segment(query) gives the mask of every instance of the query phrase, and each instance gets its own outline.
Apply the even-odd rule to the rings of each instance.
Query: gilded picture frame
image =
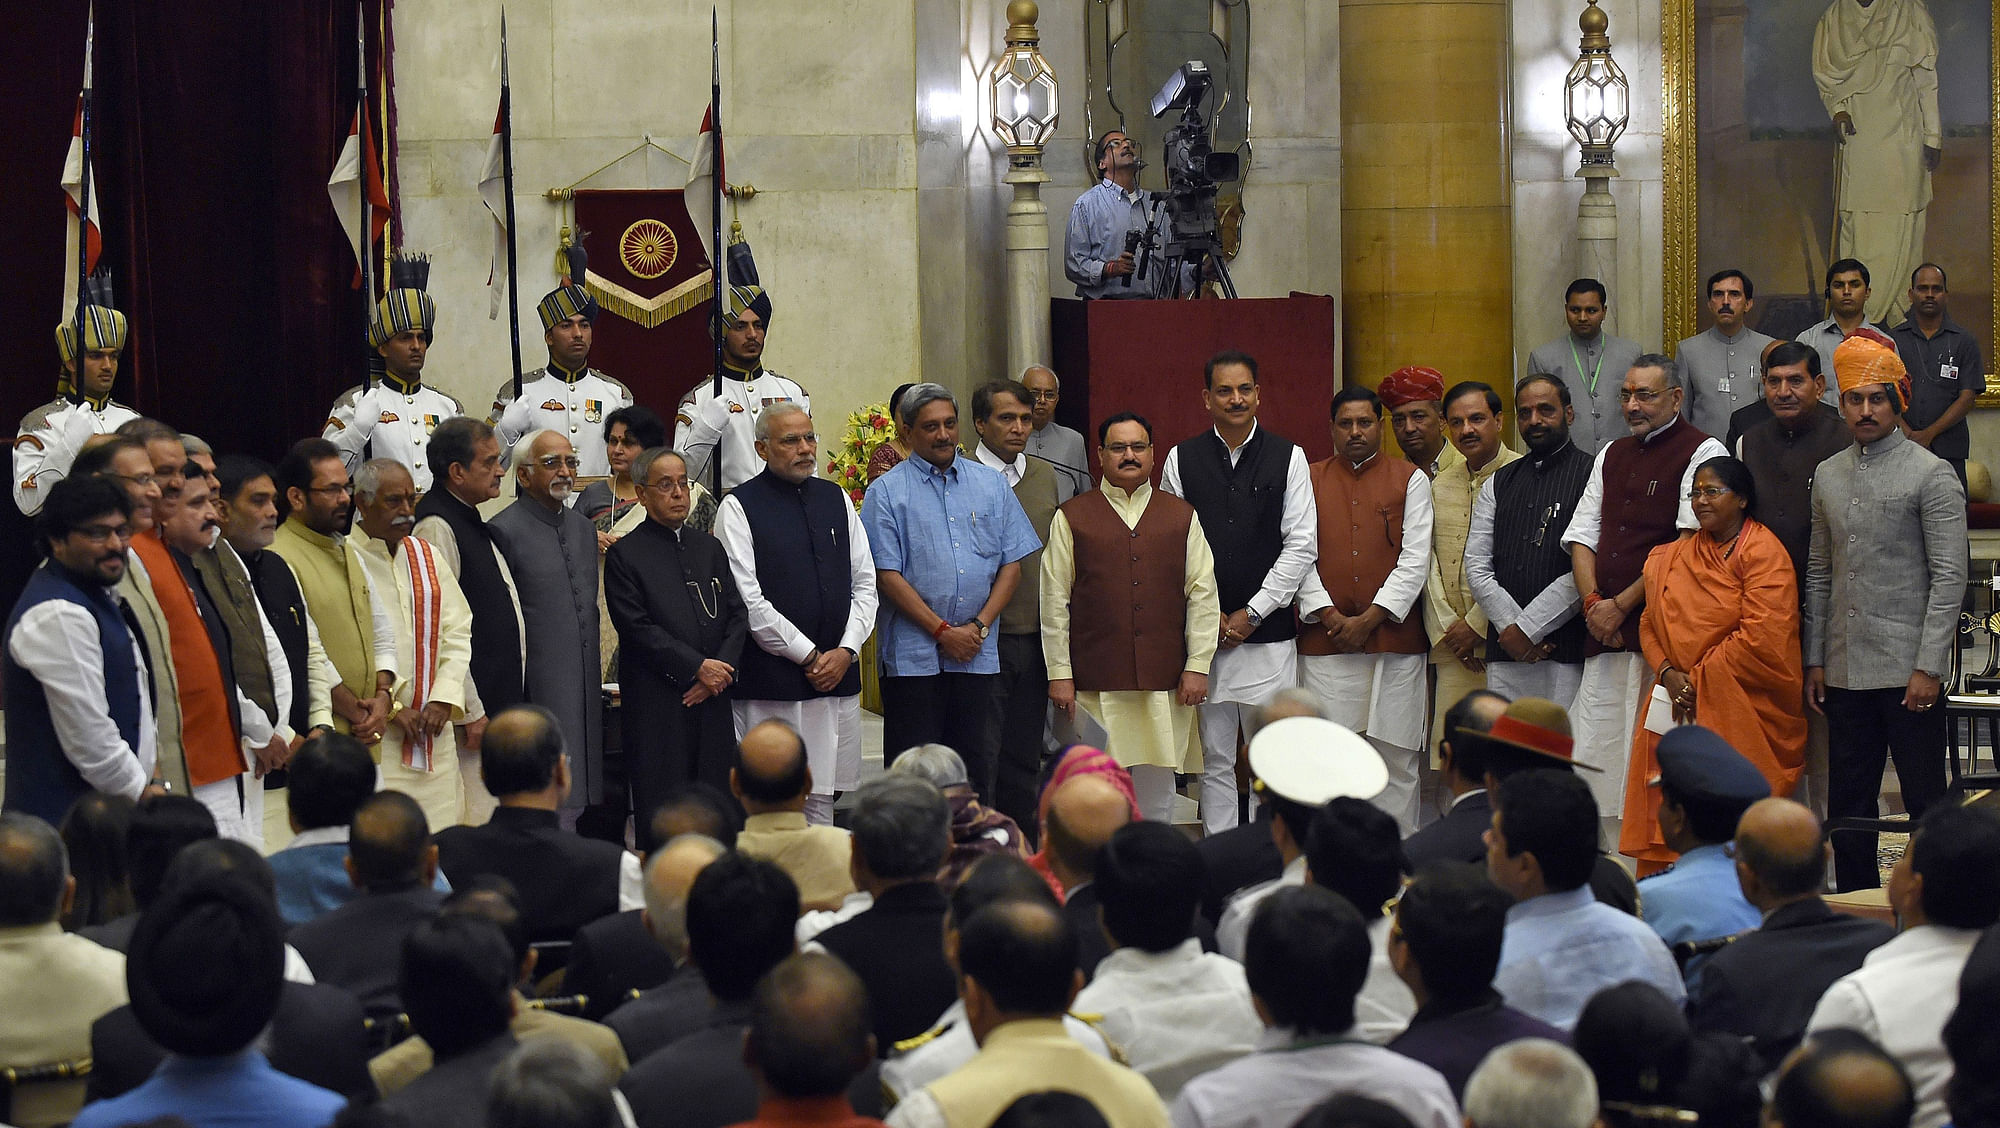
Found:
[[[1706,28],[1698,26],[1698,5],[1708,9],[1713,0],[1662,0],[1663,337],[1667,347],[1700,331],[1705,324],[1701,287],[1706,271],[1726,265],[1757,271],[1757,262],[1722,262],[1720,253],[1703,259],[1702,196],[1720,189],[1714,169],[1702,168],[1697,110],[1705,72],[1698,48]],[[1984,276],[1976,285],[1987,288],[1981,305],[1991,306],[1973,323],[1954,307],[1953,318],[1984,340],[1989,391],[1979,399],[1980,407],[2000,407],[2000,379],[1994,376],[2000,344],[2000,130],[1992,126],[2000,120],[2000,19],[1989,20],[1990,45],[1984,94],[1987,111],[1985,134],[1986,175]],[[1796,269],[1783,279],[1758,279],[1758,296],[1805,289]],[[1759,199],[1769,184],[1726,186],[1739,199]],[[1875,277],[1874,287],[1907,288],[1907,279]],[[1827,246],[1823,232],[1814,262],[1823,270]],[[1768,0],[1736,0],[1739,13]],[[1948,133],[1946,145],[1963,151],[1964,142]],[[1935,225],[1926,241],[1934,247],[1941,236]]]

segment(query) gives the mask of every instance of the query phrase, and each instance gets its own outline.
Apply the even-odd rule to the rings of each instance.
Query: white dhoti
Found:
[[[1487,688],[1512,700],[1524,697],[1537,697],[1552,701],[1567,710],[1572,710],[1584,668],[1581,663],[1501,661],[1488,663],[1486,674]]]
[[[800,736],[806,748],[813,789],[806,809],[811,822],[830,825],[834,795],[857,788],[861,783],[860,701],[859,694],[844,697],[823,697],[800,701],[770,700],[738,700],[731,702],[735,732],[739,742],[751,727],[771,719],[791,726]]]
[[[462,821],[464,825],[486,825],[499,803],[484,785],[480,753],[473,751],[467,751],[461,744],[457,758]]]
[[[262,848],[267,856],[285,848],[294,836],[289,817],[288,788],[267,789],[262,799],[264,811]]]
[[[1290,641],[1248,644],[1217,650],[1211,666],[1208,701],[1199,707],[1202,751],[1200,810],[1205,833],[1212,834],[1236,827],[1238,820],[1236,769],[1239,732],[1246,741],[1256,730],[1256,710],[1271,701],[1279,691],[1298,684],[1296,646]]]
[[[1143,818],[1153,821],[1172,821],[1175,772],[1198,770],[1201,757],[1196,708],[1179,704],[1173,691],[1078,691],[1076,695],[1080,727],[1086,718],[1102,726],[1106,736],[1102,748],[1130,772]]]
[[[1585,659],[1580,683],[1570,710],[1575,761],[1599,767],[1602,772],[1580,772],[1590,786],[1602,819],[1621,820],[1624,807],[1627,768],[1640,711],[1650,700],[1651,673],[1642,654],[1620,651],[1599,654]]]
[[[219,837],[241,841],[264,853],[264,793],[262,781],[246,771],[236,776],[191,788],[192,795],[208,809],[215,819]]]
[[[1320,699],[1330,719],[1366,737],[1382,756],[1388,772],[1388,784],[1373,804],[1395,817],[1405,837],[1417,828],[1420,810],[1419,765],[1426,732],[1427,662],[1424,654],[1339,654],[1322,656],[1301,655],[1299,659],[1300,683]]]

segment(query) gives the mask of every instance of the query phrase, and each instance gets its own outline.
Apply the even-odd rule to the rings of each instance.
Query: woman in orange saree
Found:
[[[1797,583],[1789,555],[1774,533],[1754,519],[1755,485],[1746,467],[1735,458],[1716,457],[1701,464],[1693,480],[1691,507],[1701,528],[1692,535],[1654,549],[1645,565],[1646,601],[1638,630],[1644,654],[1667,698],[1676,724],[1698,722],[1722,736],[1766,777],[1773,795],[1790,795],[1801,773],[1806,739]],[[1624,805],[1619,851],[1638,860],[1640,875],[1659,871],[1676,856],[1663,843],[1658,822],[1658,735],[1645,725],[1653,706],[1645,705],[1634,735]]]

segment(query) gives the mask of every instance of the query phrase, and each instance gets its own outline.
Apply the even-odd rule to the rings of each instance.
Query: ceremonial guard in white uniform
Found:
[[[677,408],[674,446],[686,456],[690,479],[712,483],[715,463],[720,462],[720,492],[727,492],[766,469],[755,448],[754,421],[763,408],[775,403],[794,402],[810,413],[810,398],[800,384],[764,369],[761,360],[771,315],[771,298],[759,285],[730,286],[727,310],[724,316],[723,377],[719,396],[712,378],[704,378],[683,396]]]
[[[545,296],[536,308],[545,330],[549,359],[547,367],[523,374],[518,396],[511,380],[497,388],[490,418],[501,444],[504,464],[515,443],[525,436],[544,429],[555,431],[570,439],[579,460],[578,479],[605,478],[610,472],[603,432],[604,422],[611,412],[635,402],[626,385],[588,366],[593,324],[600,308],[581,285],[566,282]]]
[[[109,272],[102,270],[88,280],[89,301],[84,305],[82,321],[83,349],[77,347],[78,322],[74,317],[65,320],[55,331],[63,366],[55,399],[23,417],[13,448],[13,497],[25,515],[37,514],[54,483],[65,477],[84,443],[94,435],[110,433],[123,423],[139,416],[137,411],[110,398],[129,327],[126,317],[113,307]],[[82,355],[83,382],[80,393],[76,383],[79,351]]]
[[[430,490],[432,476],[425,449],[431,432],[445,419],[465,413],[459,399],[423,384],[421,375],[434,334],[437,307],[425,289],[429,268],[427,256],[399,256],[390,266],[391,290],[376,304],[366,339],[385,364],[379,382],[348,389],[335,403],[321,435],[337,447],[351,477],[371,457],[395,459],[410,470],[420,493]]]

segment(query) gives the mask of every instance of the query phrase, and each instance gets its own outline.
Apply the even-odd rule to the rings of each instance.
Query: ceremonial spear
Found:
[[[522,393],[522,362],[517,290],[514,176],[511,142],[511,99],[507,53],[506,15],[503,6],[501,14],[501,89],[500,112],[502,139],[502,167],[505,198],[506,260],[508,278],[507,293],[509,312],[514,397],[518,399]]]
[[[71,383],[71,403],[84,402],[84,361],[88,349],[85,334],[86,308],[89,298],[89,254],[88,237],[91,220],[93,101],[94,2],[87,7],[85,59],[79,109],[80,121],[80,181],[78,225],[78,287],[75,315],[75,355]]]
[[[722,204],[725,187],[722,151],[722,124],[720,112],[719,25],[716,9],[711,7],[711,58],[712,62],[711,119],[711,162],[713,169],[711,229],[711,266],[714,297],[711,328],[713,343],[713,394],[719,398],[722,391],[724,356],[723,340],[725,305],[728,298],[723,286],[721,220]],[[720,446],[716,457],[718,486],[720,482]]]
[[[367,325],[372,317],[373,295],[370,266],[372,251],[368,189],[368,149],[366,133],[369,128],[367,110],[369,96],[368,67],[366,47],[366,13],[362,0],[357,0],[357,147],[357,195],[360,207],[359,248],[358,256],[363,304],[363,326]],[[364,356],[363,379],[363,392],[371,391],[374,366],[378,358],[372,349]]]

